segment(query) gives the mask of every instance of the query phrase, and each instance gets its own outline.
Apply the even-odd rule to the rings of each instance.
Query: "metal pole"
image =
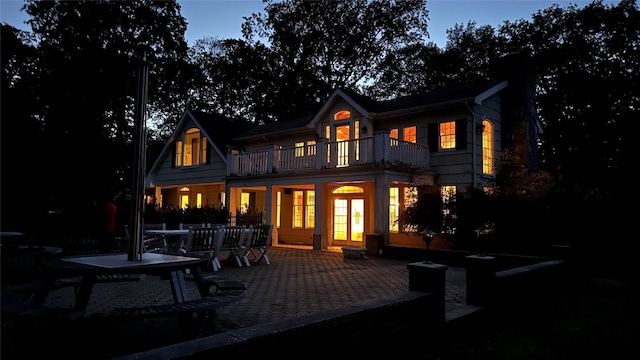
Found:
[[[144,212],[145,207],[144,200],[145,189],[144,189],[146,170],[146,119],[145,115],[148,92],[148,73],[149,69],[145,51],[139,56],[137,75],[137,83],[135,107],[134,139],[134,157],[132,191],[132,200],[129,242],[128,260],[142,260],[143,244],[142,245],[143,234]]]

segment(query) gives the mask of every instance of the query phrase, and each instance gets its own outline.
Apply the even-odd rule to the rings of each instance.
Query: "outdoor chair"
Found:
[[[206,227],[206,224],[204,223],[179,223],[178,225],[178,229],[184,230],[182,229],[188,229],[189,227],[193,227],[195,230],[195,228]]]
[[[168,246],[166,238],[163,236],[150,236],[144,235],[143,240],[143,249],[145,252],[164,253],[168,251]],[[144,223],[144,230],[166,230],[166,223]]]
[[[255,264],[259,263],[263,258],[267,265],[270,265],[270,260],[267,254],[267,252],[272,240],[273,224],[254,225],[251,232],[251,237],[248,242],[243,256],[243,260],[246,266],[250,266],[250,262],[249,257],[252,256],[254,265]]]
[[[231,257],[235,259],[239,267],[242,267],[242,263],[241,258],[243,255],[244,244],[248,234],[247,233],[251,228],[251,224],[248,229],[246,225],[237,225],[235,226],[225,226],[221,227],[221,232],[222,232],[214,252],[212,261],[214,266],[214,271],[218,271],[222,267],[220,261],[220,254],[224,251],[228,251]]]
[[[219,239],[222,235],[223,230],[219,227],[189,227],[189,233],[188,233],[185,247],[187,255],[203,255],[208,257],[215,271],[216,266],[213,255],[220,240]]]

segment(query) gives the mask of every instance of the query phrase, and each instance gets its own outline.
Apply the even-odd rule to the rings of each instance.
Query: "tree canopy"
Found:
[[[257,124],[282,120],[315,113],[335,87],[352,89],[379,99],[415,94],[496,77],[495,60],[515,51],[528,50],[536,64],[538,114],[544,131],[540,139],[540,167],[553,173],[567,189],[603,195],[621,191],[620,180],[630,174],[628,156],[632,123],[638,118],[640,65],[640,18],[636,0],[623,0],[612,6],[597,0],[583,7],[555,5],[532,14],[531,20],[506,21],[499,27],[477,26],[473,20],[450,28],[444,50],[428,40],[426,0],[376,0],[336,1],[266,0],[264,11],[245,18],[242,39],[203,38],[189,49],[184,38],[186,22],[176,1],[26,1],[25,6],[33,32],[23,32],[2,23],[2,166],[4,175],[2,185],[3,205],[24,202],[25,198],[15,195],[12,187],[37,177],[40,194],[25,200],[36,201],[56,192],[79,199],[92,188],[110,186],[120,190],[130,185],[131,150],[136,60],[142,50],[151,58],[149,98],[150,140],[161,146],[186,108],[221,114]],[[29,147],[33,155],[16,158],[10,152]]]

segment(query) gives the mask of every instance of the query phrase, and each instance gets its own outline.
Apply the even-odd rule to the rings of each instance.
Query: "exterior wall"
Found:
[[[281,222],[278,231],[278,240],[280,243],[306,245],[312,245],[313,241],[314,228],[308,229],[293,229],[293,191],[300,189],[290,188],[293,190],[289,193],[282,190],[281,215]]]
[[[210,151],[210,163],[187,167],[172,167],[173,159],[172,160],[173,152],[169,150],[158,169],[153,176],[153,185],[162,187],[173,186],[178,186],[186,184],[207,184],[220,182],[224,181],[226,174],[226,159],[221,158],[216,151]],[[196,125],[190,120],[185,126],[182,133]],[[210,142],[208,146],[213,146]],[[174,143],[169,146],[175,146]]]

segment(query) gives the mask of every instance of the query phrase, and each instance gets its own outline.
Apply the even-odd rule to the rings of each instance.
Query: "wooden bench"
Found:
[[[197,314],[202,315],[206,313],[215,314],[215,309],[219,308],[240,299],[247,291],[246,284],[241,281],[209,281],[210,287],[215,288],[213,292],[203,297],[179,303],[143,306],[139,307],[116,308],[104,316],[111,318],[153,318],[179,316]]]

